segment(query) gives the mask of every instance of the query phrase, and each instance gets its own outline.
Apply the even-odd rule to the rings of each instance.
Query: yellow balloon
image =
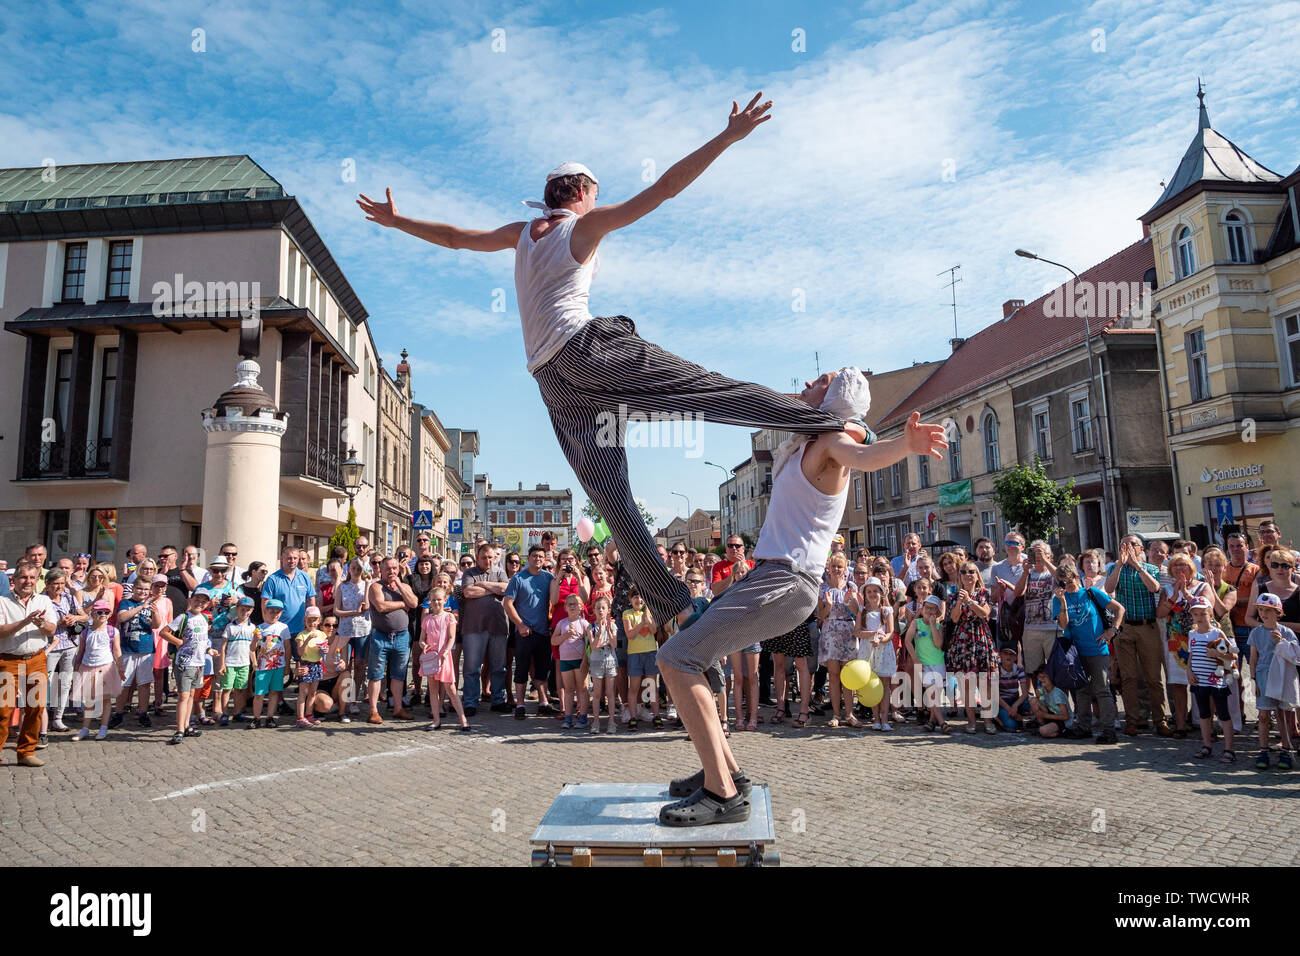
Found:
[[[860,659],[856,659],[845,664],[840,671],[840,682],[846,688],[855,691],[866,686],[874,676],[868,661]]]
[[[866,707],[874,707],[881,703],[884,695],[884,686],[879,677],[873,674],[869,683],[857,691],[856,695],[859,702]]]

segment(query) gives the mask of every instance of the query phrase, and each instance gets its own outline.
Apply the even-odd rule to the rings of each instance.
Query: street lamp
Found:
[[[731,480],[734,476],[731,471],[720,465],[706,460],[704,463],[713,467],[717,467],[724,472],[724,485]],[[730,522],[726,521],[723,531],[725,534],[730,535]],[[730,509],[724,505],[724,512],[729,518],[730,514]]]
[[[1109,490],[1110,480],[1110,462],[1108,433],[1102,426],[1094,385],[1097,376],[1091,338],[1090,319],[1086,305],[1083,309],[1085,329],[1085,342],[1089,367],[1088,392],[1091,419],[1098,437],[1102,471],[1102,482],[1101,486],[1102,504],[1109,528],[1103,527],[1103,545],[1114,533],[1114,529],[1120,527]],[[1025,249],[1016,249],[1015,254],[1020,257],[1043,262],[1063,269],[1071,274],[1076,282],[1081,281],[1078,273],[1064,264],[1047,259]]]
[[[675,492],[669,492],[675,496],[682,497],[686,501],[687,515],[688,522],[690,516],[692,513],[689,497],[681,493]]]
[[[357,458],[357,454],[354,448],[349,448],[347,457],[340,464],[340,470],[343,486],[348,496],[350,509],[353,505],[355,496],[359,493],[362,481],[362,476],[364,469],[364,463]]]

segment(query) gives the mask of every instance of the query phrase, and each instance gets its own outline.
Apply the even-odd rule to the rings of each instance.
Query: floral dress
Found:
[[[956,623],[950,645],[945,656],[948,670],[960,673],[990,673],[999,666],[997,650],[987,619],[968,611]],[[986,588],[977,588],[972,595],[973,603],[983,607],[989,607],[989,593]]]
[[[855,591],[850,582],[844,588],[833,588],[826,584],[821,585],[820,598],[831,604],[828,616],[822,625],[818,651],[819,663],[823,664],[828,661],[852,661],[858,657],[858,639],[854,633],[855,615],[845,604],[846,597]]]

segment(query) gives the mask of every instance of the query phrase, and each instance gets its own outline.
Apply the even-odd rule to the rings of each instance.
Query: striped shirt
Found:
[[[1125,609],[1125,619],[1135,621],[1150,621],[1155,619],[1158,596],[1148,590],[1137,570],[1126,564],[1121,568],[1114,594],[1116,599]],[[1153,578],[1158,578],[1160,571],[1156,566],[1142,562],[1141,567]],[[1113,564],[1107,567],[1107,577],[1113,568]]]
[[[1226,636],[1219,628],[1213,626],[1208,633],[1203,633],[1198,630],[1193,630],[1188,634],[1189,668],[1196,676],[1199,685],[1214,688],[1225,687],[1225,678],[1214,674],[1220,663],[1208,656],[1207,648]]]

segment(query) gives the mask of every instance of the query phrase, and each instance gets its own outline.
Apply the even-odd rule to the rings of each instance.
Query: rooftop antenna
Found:
[[[962,281],[956,274],[962,265],[958,264],[950,268],[939,273],[940,277],[946,274],[950,275],[950,282],[945,285],[952,288],[952,299],[951,303],[953,312],[954,326],[954,339],[959,337],[957,326],[957,309],[955,295],[955,288],[956,284]]]

